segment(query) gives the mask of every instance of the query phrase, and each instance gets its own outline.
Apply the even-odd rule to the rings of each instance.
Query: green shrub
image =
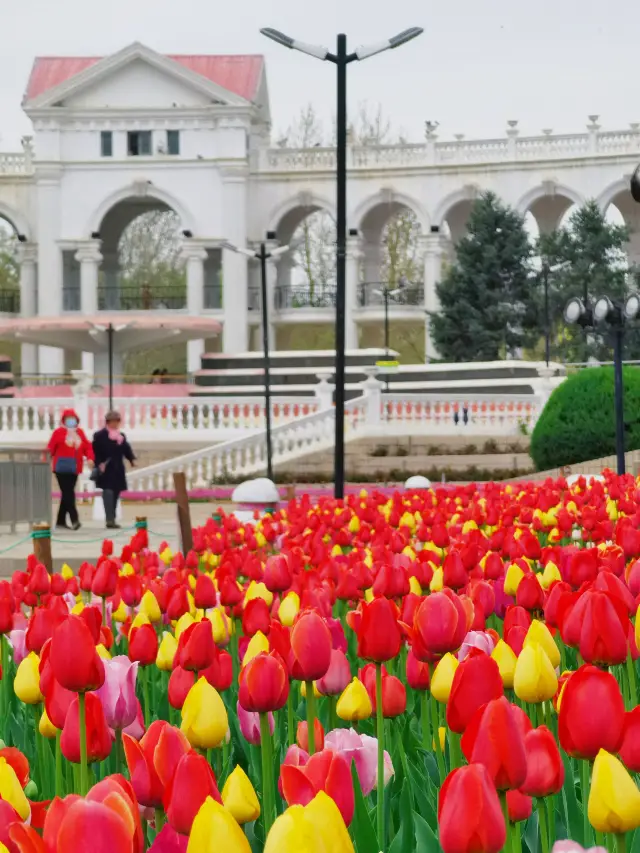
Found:
[[[613,367],[585,368],[569,377],[553,391],[533,431],[530,448],[531,457],[539,471],[583,462],[615,454],[614,388]],[[640,369],[630,366],[623,369],[625,422],[630,426],[625,435],[625,450],[640,449]]]

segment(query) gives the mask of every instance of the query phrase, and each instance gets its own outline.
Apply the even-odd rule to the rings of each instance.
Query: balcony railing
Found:
[[[223,308],[223,290],[221,284],[206,284],[204,287],[204,306],[205,310],[219,310]]]
[[[63,296],[63,311],[68,312],[66,311],[75,312],[81,310],[81,293],[79,288],[75,288],[63,287],[62,298]]]
[[[0,291],[0,313],[11,314],[20,314],[20,293],[17,291]]]
[[[253,286],[248,288],[248,310],[253,312],[254,311],[261,311],[261,291],[260,287]]]
[[[336,302],[336,286],[314,288],[294,286],[280,286],[275,289],[275,309],[280,311],[284,310],[307,309],[320,309],[335,308]]]
[[[186,308],[187,301],[186,290],[155,288],[124,287],[116,288],[98,287],[98,311],[135,311],[158,310],[181,310]]]
[[[358,306],[366,308],[384,306],[385,300],[385,290],[387,290],[389,308],[400,306],[424,306],[424,284],[416,282],[393,283],[379,282],[364,282],[359,285],[358,292]]]

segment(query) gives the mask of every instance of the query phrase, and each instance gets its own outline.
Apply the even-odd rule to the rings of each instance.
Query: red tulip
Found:
[[[211,665],[198,674],[203,677],[219,692],[223,692],[231,687],[233,680],[233,660],[231,655],[226,650],[217,650]]]
[[[537,577],[534,573],[530,573],[523,576],[518,586],[516,593],[516,605],[522,607],[529,612],[542,611],[544,606],[545,596],[544,592]]]
[[[131,828],[125,821],[116,808],[84,799],[78,798],[73,801],[64,814],[51,841],[53,845],[47,848],[47,853],[85,853],[89,850],[93,853],[133,853],[134,849]],[[45,839],[47,836],[47,829],[45,825]]]
[[[182,757],[177,765],[175,772],[164,793],[163,802],[168,821],[177,832],[186,835],[190,833],[193,821],[204,801],[210,796],[222,805],[222,802],[213,771],[205,758],[194,752],[190,752]]]
[[[382,698],[383,716],[388,719],[401,715],[406,709],[406,689],[403,683],[397,678],[388,674],[383,666],[382,671]],[[373,664],[369,664],[359,671],[359,678],[367,690],[372,704],[374,714],[377,708],[376,693],[376,669]]]
[[[507,805],[509,818],[512,823],[515,823],[528,820],[532,813],[533,802],[531,797],[519,790],[508,790],[506,794]]]
[[[298,722],[296,738],[297,742],[301,749],[308,753],[309,751],[308,725],[306,721]],[[318,753],[324,749],[324,739],[325,733],[321,721],[316,717],[314,720],[314,727],[315,749]]]
[[[155,808],[161,807],[163,792],[172,779],[181,758],[192,750],[186,737],[180,730],[173,727],[163,720],[156,720],[152,724],[139,742],[123,733],[123,744],[132,784],[138,800],[142,805]]]
[[[291,586],[292,580],[292,573],[286,556],[282,555],[268,557],[265,565],[263,581],[268,590],[275,593],[285,591]]]
[[[398,621],[398,611],[396,605],[388,598],[376,598],[369,603],[362,602],[362,617],[358,631],[358,656],[363,659],[378,662],[388,661],[396,657],[400,650],[402,638]]]
[[[186,588],[181,584],[177,584],[170,590],[167,601],[167,615],[171,621],[177,620],[186,613],[189,612],[190,606]]]
[[[114,595],[116,591],[118,582],[118,567],[116,562],[107,558],[99,564],[93,577],[91,589],[94,594],[102,598],[108,598]]]
[[[258,631],[262,632],[265,636],[269,633],[271,620],[271,616],[269,607],[264,599],[260,598],[256,598],[249,601],[246,605],[243,612],[242,621],[243,634],[249,637],[254,636]]]
[[[584,583],[594,581],[598,572],[598,560],[597,549],[593,548],[583,548],[571,555],[568,562],[568,579],[572,586],[577,589]]]
[[[445,558],[443,566],[443,581],[445,586],[451,589],[456,590],[466,586],[469,580],[469,576],[464,564],[460,553],[456,550],[451,549]]]
[[[633,773],[640,773],[640,706],[638,706],[625,714],[623,737],[622,743],[619,749],[619,756],[629,771]]]
[[[580,653],[586,662],[609,665],[621,664],[625,662],[628,654],[628,629],[629,621],[627,607],[621,600],[610,596],[605,591],[589,590],[583,594],[584,607],[581,611],[581,623],[579,647]]]
[[[449,652],[456,651],[460,646],[467,632],[467,624],[466,611],[458,596],[446,589],[441,592],[435,593],[425,598],[415,613],[412,638],[413,651],[420,660],[434,660]]]
[[[418,660],[415,655],[412,649],[408,651],[406,666],[406,676],[407,682],[412,689],[421,691],[425,691],[429,689],[430,682],[429,665]]]
[[[132,630],[129,635],[129,644],[128,655],[130,660],[139,662],[141,666],[147,666],[155,663],[158,651],[158,641],[156,633],[151,624],[144,624]]]
[[[26,630],[25,639],[25,644],[28,651],[39,654],[46,641],[52,637],[54,631],[61,622],[59,615],[45,608],[39,607],[32,613]]]
[[[584,665],[571,675],[564,688],[558,719],[558,733],[560,744],[569,755],[583,759],[594,760],[600,749],[616,754],[622,744],[625,721],[625,712],[623,700],[618,683],[613,675],[590,665]]]
[[[123,601],[129,607],[137,607],[141,600],[143,591],[142,582],[139,576],[135,574],[132,574],[119,577],[119,591]]]
[[[332,640],[330,631],[323,618],[311,609],[299,613],[291,631],[291,650],[293,658],[291,669],[292,676],[298,680],[309,681],[314,681],[321,678],[327,673],[331,660]]]
[[[280,773],[280,784],[283,796],[288,805],[306,805],[322,790],[335,801],[347,826],[351,823],[354,813],[355,801],[350,766],[342,754],[326,749],[313,755],[303,767],[283,763]]]
[[[194,684],[194,673],[186,670],[178,665],[172,670],[168,685],[168,699],[170,706],[181,711],[185,700],[191,688]]]
[[[514,706],[502,695],[501,697],[490,701],[478,709],[463,735],[461,743],[463,752],[469,763],[479,763],[486,767],[498,791],[521,788],[527,774],[527,760],[525,750],[525,741]]]
[[[83,692],[97,689],[103,685],[105,678],[104,665],[97,653],[92,635],[84,620],[77,616],[71,615],[55,629],[51,643],[49,657],[54,677],[65,689],[76,692]]]
[[[245,710],[261,713],[278,710],[286,704],[289,691],[289,681],[287,673],[280,657],[274,652],[258,654],[242,668],[239,678],[239,702]]]
[[[183,669],[196,673],[211,666],[216,656],[216,648],[213,638],[211,622],[206,618],[201,621],[194,623],[181,633],[175,659]]]
[[[91,802],[102,803],[115,810],[124,820],[130,833],[133,853],[142,853],[145,847],[138,803],[131,783],[118,773],[107,777],[93,786],[86,796],[86,800]]]
[[[216,590],[213,582],[210,577],[204,574],[199,574],[197,578],[194,593],[194,600],[196,608],[206,610],[210,609],[216,606],[217,600]]]
[[[499,853],[506,841],[506,827],[497,793],[489,774],[484,765],[472,764],[455,770],[448,775],[440,789],[438,805],[439,840],[443,853]]]
[[[48,594],[50,590],[51,579],[47,570],[43,564],[38,562],[35,565],[31,573],[27,586],[27,590],[37,596],[42,596]]]
[[[477,709],[493,699],[497,699],[503,695],[503,685],[497,663],[483,652],[472,649],[467,657],[459,665],[454,676],[449,699],[446,710],[447,725],[453,732],[463,733]]]
[[[319,692],[324,695],[336,696],[341,694],[351,681],[351,672],[349,663],[343,651],[339,649],[333,648],[331,652],[331,662],[326,674],[322,678],[318,680],[316,685]]]
[[[102,761],[111,753],[112,739],[100,700],[94,693],[87,693],[85,697],[86,709],[86,726],[87,758],[88,762]],[[80,763],[79,701],[76,696],[70,705],[65,722],[61,737],[61,750],[66,759],[74,763]]]
[[[564,766],[554,736],[546,726],[541,726],[527,733],[524,741],[527,760],[527,776],[521,787],[522,791],[532,797],[544,797],[559,793],[564,784],[565,775]]]

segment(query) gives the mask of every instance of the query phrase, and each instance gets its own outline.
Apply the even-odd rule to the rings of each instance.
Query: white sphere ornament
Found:
[[[407,479],[404,485],[404,489],[407,491],[423,490],[427,490],[431,489],[431,481],[427,478],[421,475],[413,475]]]

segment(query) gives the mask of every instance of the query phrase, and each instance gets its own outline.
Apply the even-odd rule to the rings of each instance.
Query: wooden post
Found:
[[[181,541],[182,551],[185,556],[193,546],[192,529],[188,494],[186,484],[186,478],[184,472],[177,472],[173,474],[174,487]]]
[[[286,500],[289,502],[295,500],[296,494],[296,488],[294,484],[289,484],[286,488]]]
[[[33,552],[39,562],[42,563],[50,574],[53,572],[51,542],[51,531],[49,523],[39,523],[33,525],[31,534],[33,543]]]

